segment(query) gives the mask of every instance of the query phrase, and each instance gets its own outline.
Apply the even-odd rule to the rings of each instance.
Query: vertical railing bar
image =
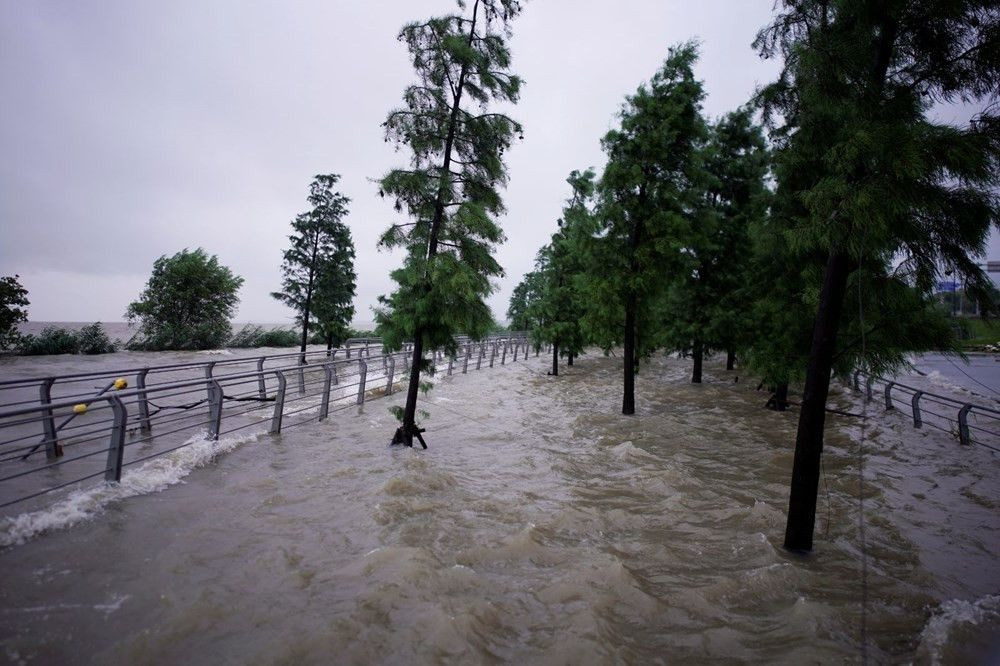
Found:
[[[271,426],[269,432],[271,434],[277,434],[281,432],[283,413],[287,381],[282,370],[274,371],[278,381],[275,398],[275,406],[272,418]]]
[[[914,427],[918,429],[922,427],[922,421],[919,403],[921,396],[925,393],[918,389],[914,394],[911,400],[912,414]]]
[[[149,371],[149,367],[141,369],[137,374],[136,379],[136,386],[139,392],[137,399],[137,404],[139,416],[140,432],[145,434],[151,432],[151,422],[149,410],[148,396],[146,390],[146,377]]]
[[[324,380],[321,405],[320,409],[319,420],[325,420],[328,415],[331,389],[333,381],[333,362],[328,362],[323,365],[324,376]]]
[[[223,391],[221,386],[217,380],[214,379],[209,382],[210,408],[209,431],[209,438],[217,441],[221,427],[223,399]]]
[[[257,370],[259,374],[258,379],[258,397],[262,400],[266,399],[266,384],[263,370],[266,357],[260,357],[257,361]]]
[[[973,405],[966,402],[958,412],[958,422],[960,443],[964,445],[970,445],[971,442],[967,416]]]
[[[127,410],[124,404],[117,395],[110,395],[109,400],[113,415],[113,421],[104,480],[117,482],[121,480],[124,453],[125,435],[127,419]]]
[[[367,363],[361,358],[359,353],[359,384],[357,400],[357,405],[363,405],[365,398],[365,390],[367,370]]]

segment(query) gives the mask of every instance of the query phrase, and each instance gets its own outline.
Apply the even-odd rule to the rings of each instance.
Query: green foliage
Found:
[[[20,338],[17,328],[18,323],[27,321],[27,307],[30,303],[27,297],[28,291],[19,283],[19,275],[0,277],[0,350],[17,346]]]
[[[406,340],[415,340],[418,354],[424,347],[456,352],[455,334],[462,332],[478,340],[493,326],[492,314],[484,300],[494,289],[491,279],[504,275],[493,255],[494,246],[505,238],[494,218],[505,211],[498,189],[507,182],[507,171],[502,156],[522,127],[506,115],[488,110],[490,103],[516,103],[522,80],[509,72],[510,54],[503,34],[496,32],[520,11],[520,4],[513,0],[473,0],[468,15],[450,15],[404,26],[398,38],[407,45],[419,81],[404,90],[402,107],[391,112],[383,124],[386,141],[410,149],[410,169],[394,169],[382,177],[380,195],[392,198],[396,212],[407,214],[409,221],[392,224],[380,238],[380,248],[406,250],[403,266],[390,274],[398,286],[391,295],[380,297],[375,314],[378,331],[388,349],[399,349]],[[409,392],[403,426],[407,437],[412,436],[417,395]],[[410,372],[418,375],[431,367],[425,358],[417,358]]]
[[[531,293],[526,287],[519,296],[525,300],[523,316],[530,323],[536,347],[545,342],[556,343],[561,356],[578,355],[583,351],[586,341],[582,320],[588,301],[586,289],[588,266],[587,261],[587,248],[597,230],[597,223],[590,208],[595,189],[595,171],[589,169],[583,172],[574,170],[567,179],[572,189],[572,195],[563,210],[563,218],[558,221],[558,231],[554,233],[549,244],[539,251],[531,283],[521,283],[533,289]]]
[[[101,323],[95,322],[76,331],[59,327],[50,326],[43,329],[39,335],[27,335],[22,337],[19,347],[19,353],[26,355],[83,354],[92,355],[110,353],[117,351],[118,345],[110,339]]]
[[[273,297],[283,302],[297,312],[297,320],[302,328],[301,344],[303,349],[309,338],[308,334],[311,318],[315,319],[323,341],[335,346],[348,337],[348,326],[354,314],[353,300],[355,293],[356,274],[354,268],[355,251],[349,227],[341,221],[348,211],[349,198],[332,189],[340,178],[338,174],[316,175],[310,186],[309,203],[314,207],[309,212],[298,215],[292,223],[294,233],[289,236],[290,246],[283,254],[282,272],[283,276],[282,291],[272,293]]]
[[[503,114],[485,112],[483,107],[491,102],[516,102],[522,81],[507,71],[511,56],[502,36],[492,31],[488,15],[506,12],[509,18],[518,11],[515,3],[474,2],[471,18],[451,15],[405,26],[399,37],[409,48],[420,81],[404,91],[404,106],[390,113],[384,125],[387,140],[411,148],[411,168],[391,170],[381,181],[381,194],[392,197],[397,211],[407,213],[412,222],[393,224],[382,236],[379,246],[390,249],[400,247],[408,251],[403,267],[391,273],[399,288],[391,295],[380,299],[381,307],[375,312],[379,331],[391,349],[398,349],[404,341],[421,335],[428,347],[455,349],[454,334],[463,332],[477,339],[489,331],[493,316],[483,300],[492,292],[491,278],[503,276],[502,269],[492,256],[493,246],[505,238],[493,218],[504,210],[497,187],[507,182],[502,155],[521,126]]]
[[[139,332],[128,344],[129,349],[150,350],[183,350],[219,348],[227,342],[231,335],[230,322],[239,301],[237,293],[244,279],[234,275],[229,268],[220,265],[216,256],[209,256],[202,248],[192,251],[184,250],[170,257],[162,256],[154,262],[152,274],[145,289],[138,300],[129,305],[125,316],[131,322],[136,320],[140,322]]]
[[[699,202],[693,210],[693,225],[678,228],[670,237],[674,253],[670,263],[677,268],[670,275],[664,296],[661,334],[666,347],[683,352],[694,351],[733,350],[747,339],[749,324],[749,302],[739,295],[740,288],[753,277],[749,275],[750,251],[749,229],[765,215],[768,197],[765,182],[768,166],[768,155],[762,130],[754,124],[749,110],[742,109],[727,115],[709,127],[707,141],[699,147],[697,158],[700,173],[694,172],[689,187],[698,194]]]
[[[296,347],[299,343],[299,336],[295,331],[284,328],[277,328],[265,330],[261,325],[246,325],[231,337],[226,346],[230,348],[290,347]]]
[[[79,353],[91,355],[110,353],[117,351],[118,344],[111,340],[103,326],[100,322],[96,322],[89,325],[82,327],[76,334],[79,349]]]
[[[697,48],[691,43],[672,48],[664,64],[647,85],[643,85],[628,99],[620,115],[621,128],[610,131],[601,142],[609,159],[598,187],[599,201],[598,217],[603,227],[589,246],[589,271],[586,284],[590,306],[585,319],[590,336],[606,350],[622,343],[630,308],[634,314],[637,358],[644,357],[663,345],[661,294],[665,278],[678,269],[678,256],[682,254],[682,239],[690,237],[696,221],[691,211],[700,210],[699,192],[695,185],[702,179],[697,149],[708,133],[701,114],[702,86],[693,76],[692,68],[697,58]]]
[[[835,370],[862,364],[884,373],[906,364],[905,352],[934,348],[954,349],[950,329],[928,295],[943,272],[961,277],[985,312],[993,307],[990,281],[974,261],[984,250],[988,230],[1000,222],[996,185],[1000,160],[1000,125],[992,105],[965,128],[930,121],[928,114],[934,102],[959,98],[968,101],[997,94],[1000,77],[1000,17],[991,2],[963,0],[944,5],[933,0],[902,2],[851,0],[833,3],[809,0],[786,4],[786,11],[755,42],[765,56],[782,55],[786,64],[778,81],[760,92],[759,101],[767,117],[783,120],[772,135],[776,142],[775,173],[778,185],[768,233],[781,235],[770,261],[775,293],[764,296],[757,311],[789,322],[783,338],[774,325],[751,355],[773,375],[802,376],[809,347],[809,324],[819,305],[818,291],[829,255],[847,254],[850,274],[839,331]],[[795,362],[778,363],[782,351]]]

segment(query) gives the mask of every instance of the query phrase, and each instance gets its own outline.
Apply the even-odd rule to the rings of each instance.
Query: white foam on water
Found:
[[[962,625],[978,625],[987,620],[1000,620],[1000,595],[988,595],[972,602],[955,599],[944,602],[927,622],[920,636],[920,647],[927,651],[933,664],[942,664],[942,651],[947,644],[952,630]]]
[[[137,468],[125,471],[119,483],[106,483],[90,488],[76,490],[47,508],[0,519],[0,547],[19,545],[44,532],[69,527],[96,515],[109,504],[130,497],[161,491],[182,481],[192,470],[210,463],[219,456],[234,450],[243,444],[255,440],[265,432],[261,431],[217,440],[207,439],[207,433],[201,432],[188,439],[185,447],[146,462]]]

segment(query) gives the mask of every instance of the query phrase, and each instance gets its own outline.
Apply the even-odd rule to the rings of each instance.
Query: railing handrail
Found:
[[[149,365],[130,367],[118,369],[59,375],[46,375],[10,380],[0,381],[0,388],[6,388],[18,386],[30,386],[46,380],[53,379],[58,382],[62,381],[104,377],[110,377],[116,375],[130,375],[141,371],[156,372],[197,368],[212,365],[213,367],[259,361],[262,357],[265,361],[284,358],[299,358],[303,356],[327,355],[339,351],[348,351],[343,347],[328,349],[299,351],[267,355],[250,355],[242,357],[149,366]],[[481,340],[499,339],[524,336],[521,331],[499,334],[489,334]]]
[[[879,381],[886,384],[891,382],[894,388],[902,389],[905,392],[913,393],[920,392],[923,397],[933,397],[947,402],[958,407],[963,407],[969,404],[976,412],[986,412],[1000,416],[1000,409],[993,408],[966,400],[963,400],[906,385],[895,380],[888,380],[883,377],[874,375],[857,369],[853,374],[857,376],[863,376],[871,379],[873,383]]]

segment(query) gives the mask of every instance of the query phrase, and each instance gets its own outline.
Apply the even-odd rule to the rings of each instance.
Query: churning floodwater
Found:
[[[804,558],[781,549],[797,412],[766,411],[755,383],[709,362],[704,385],[688,384],[690,362],[658,357],[639,376],[635,417],[620,416],[620,360],[591,353],[549,378],[544,357],[439,379],[424,402],[429,450],[389,448],[398,394],[274,436],[257,433],[221,440],[190,465],[178,450],[175,475],[144,492],[94,506],[92,515],[50,527],[0,551],[0,637],[6,657],[14,663],[472,663],[857,662],[866,651],[872,662],[965,663],[1000,659],[1000,457],[934,429],[915,430],[906,415],[886,414],[839,385],[830,400],[839,409],[872,417],[831,416],[827,433],[814,554]],[[964,385],[929,359],[914,378],[956,392]],[[53,373],[58,360],[47,360],[38,374]]]

